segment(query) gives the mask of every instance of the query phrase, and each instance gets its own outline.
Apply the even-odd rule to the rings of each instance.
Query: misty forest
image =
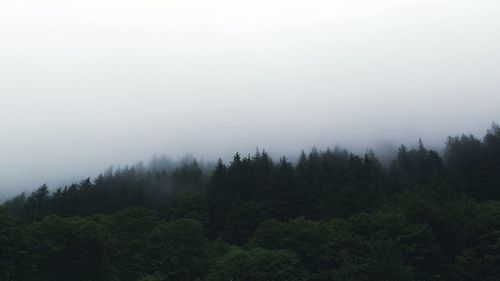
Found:
[[[255,154],[246,156],[237,153],[227,164],[221,160],[212,165],[199,163],[193,158],[174,164],[166,158],[156,157],[148,165],[140,164],[104,172],[94,179],[88,178],[74,184],[55,189],[43,185],[30,194],[23,193],[8,200],[0,208],[0,280],[73,281],[120,280],[126,281],[203,280],[265,281],[298,280],[385,280],[390,281],[471,280],[492,281],[500,279],[500,127],[494,123],[484,136],[462,135],[448,138],[442,151],[427,149],[421,140],[413,147],[401,146],[391,163],[381,163],[373,151],[359,156],[341,148],[303,152],[296,162],[283,157],[272,160],[267,152],[257,150]]]

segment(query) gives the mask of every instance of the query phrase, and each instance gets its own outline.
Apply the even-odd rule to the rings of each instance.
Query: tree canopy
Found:
[[[243,156],[238,153],[227,163],[219,159],[213,167],[202,166],[196,159],[189,159],[175,166],[164,158],[154,158],[148,166],[140,164],[116,170],[110,169],[92,180],[88,178],[77,183],[52,190],[44,184],[30,194],[23,193],[5,202],[0,208],[0,280],[45,281],[91,281],[100,280],[147,281],[232,280],[251,281],[294,280],[298,281],[347,280],[431,281],[436,280],[500,280],[500,127],[494,123],[483,138],[465,134],[448,138],[443,153],[426,148],[421,140],[413,147],[401,146],[390,165],[382,165],[373,151],[358,155],[340,148],[302,152],[298,160],[293,162],[284,157],[275,162],[266,151],[257,151],[254,155]]]

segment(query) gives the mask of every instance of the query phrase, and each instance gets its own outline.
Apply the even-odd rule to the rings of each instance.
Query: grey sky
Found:
[[[482,134],[492,121],[500,121],[500,1],[422,0],[341,0],[316,1],[274,0],[235,1],[225,0],[200,1],[186,0],[17,0],[0,2],[0,188],[4,190],[31,188],[44,182],[55,184],[95,174],[111,164],[121,165],[164,153],[175,156],[190,152],[209,160],[239,151],[246,153],[254,150],[256,146],[270,150],[276,156],[313,146],[324,147],[339,144],[351,148],[363,149],[385,138],[400,143],[411,143],[421,137],[430,144],[442,143],[447,135],[462,132]]]

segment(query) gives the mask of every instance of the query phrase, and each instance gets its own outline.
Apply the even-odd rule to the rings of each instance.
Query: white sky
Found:
[[[313,146],[323,147],[337,145],[361,149],[384,139],[412,144],[421,136],[429,144],[442,144],[447,135],[463,132],[482,134],[492,121],[500,122],[500,2],[483,0],[468,1],[454,0],[330,0],[176,1],[130,0],[0,0],[0,190],[31,188],[44,182],[55,184],[95,174],[111,164],[121,165],[164,153],[175,156],[190,152],[209,160],[239,151],[247,154],[257,147],[266,148],[277,156]]]

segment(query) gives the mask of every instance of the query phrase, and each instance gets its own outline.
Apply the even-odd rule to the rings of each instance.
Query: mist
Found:
[[[357,151],[372,147],[406,144],[414,145],[420,137],[430,147],[442,147],[447,136],[462,133],[482,135],[491,122],[500,120],[500,3],[496,1],[429,1],[284,1],[280,0],[243,2],[222,0],[206,1],[135,1],[18,0],[0,2],[0,194],[12,194],[21,190],[32,189],[43,183],[55,186],[97,174],[111,165],[118,166],[148,160],[151,156],[165,154],[175,159],[189,153],[200,159],[213,162],[219,157],[228,157],[236,152],[251,153],[258,147],[271,152],[273,156],[296,155],[303,149],[332,147],[338,145]]]

